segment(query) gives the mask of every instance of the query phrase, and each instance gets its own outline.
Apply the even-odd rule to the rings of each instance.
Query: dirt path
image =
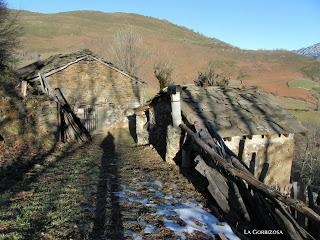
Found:
[[[136,148],[127,130],[118,130],[105,136],[98,136],[90,143],[79,146],[73,146],[47,158],[42,165],[37,165],[25,176],[24,180],[8,191],[1,194],[0,203],[0,239],[213,239],[216,232],[223,232],[231,239],[236,239],[228,225],[220,222],[204,208],[205,200],[179,172],[179,170],[166,164],[150,146]]]

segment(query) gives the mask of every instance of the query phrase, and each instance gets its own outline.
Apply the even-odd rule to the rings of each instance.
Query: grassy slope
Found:
[[[304,124],[307,124],[311,122],[315,124],[320,125],[320,112],[316,110],[316,105],[311,103],[306,102],[304,101],[291,98],[275,96],[270,94],[269,97],[283,108],[287,110],[288,112],[294,116]]]
[[[301,68],[315,61],[284,51],[246,51],[236,48],[216,39],[205,37],[186,28],[175,25],[169,22],[135,14],[117,13],[107,13],[88,11],[81,11],[53,14],[42,14],[23,11],[19,15],[24,31],[22,40],[23,46],[23,60],[21,64],[25,64],[38,58],[38,53],[43,58],[55,53],[69,52],[83,48],[89,48],[108,59],[108,50],[114,33],[122,26],[129,24],[134,25],[143,38],[145,56],[141,58],[141,66],[139,76],[148,82],[152,93],[156,91],[158,85],[152,70],[153,64],[161,59],[169,60],[175,67],[174,80],[178,83],[189,83],[193,81],[198,71],[204,69],[209,60],[214,61],[219,71],[227,73],[235,80],[240,74],[245,84],[256,85],[265,90],[281,96],[288,96],[308,100],[312,98],[306,89],[288,89],[287,81],[302,78]]]
[[[289,82],[289,87],[294,88],[301,88],[310,90],[314,88],[320,87],[320,83],[309,80],[308,80],[302,79],[304,80],[294,80]]]

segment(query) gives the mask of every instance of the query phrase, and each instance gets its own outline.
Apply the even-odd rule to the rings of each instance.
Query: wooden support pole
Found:
[[[187,132],[192,139],[214,160],[216,164],[226,171],[229,174],[240,179],[244,180],[249,185],[265,194],[267,196],[278,200],[284,203],[288,206],[293,208],[299,212],[304,214],[311,219],[320,224],[320,217],[318,214],[308,207],[301,201],[292,199],[281,194],[281,192],[276,190],[257,180],[254,176],[250,175],[245,171],[236,168],[229,162],[228,162],[219,155],[210,147],[203,141],[198,137],[196,133],[195,133],[184,124],[180,124],[181,129]]]
[[[46,91],[45,92],[45,87],[42,75],[40,74],[42,73],[38,73],[40,83],[42,92],[45,93]]]
[[[22,81],[21,86],[21,91],[22,97],[26,97],[27,95],[27,81]]]

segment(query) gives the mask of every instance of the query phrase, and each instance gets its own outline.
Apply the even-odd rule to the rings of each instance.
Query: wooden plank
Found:
[[[61,71],[78,62],[88,57],[90,55],[86,55],[86,56],[81,57],[77,59],[74,61],[70,62],[67,64],[59,68],[53,70],[45,74],[44,73],[44,77],[47,77],[53,75],[53,74]]]
[[[22,97],[26,97],[27,95],[27,81],[22,81],[21,84],[21,91]]]
[[[207,178],[209,184],[207,188],[210,193],[219,206],[225,213],[229,213],[230,211],[230,207],[227,199],[228,193],[228,186],[226,182],[225,181],[221,181],[221,179],[215,178],[216,173],[215,170],[211,169],[199,155],[195,159],[196,164],[195,169],[202,175]]]
[[[224,233],[218,233],[217,236],[218,238],[216,239],[221,240],[228,240],[228,239],[225,235]]]
[[[38,74],[41,87],[42,92],[45,93],[45,88],[42,76],[40,73]]]
[[[51,89],[49,85],[49,83],[46,77],[43,77],[43,82],[45,87],[45,91],[50,97],[51,93]]]
[[[253,176],[246,171],[244,171],[235,167],[229,162],[224,159],[220,156],[211,148],[203,141],[198,137],[196,133],[195,133],[184,124],[179,125],[194,141],[196,143],[206,152],[207,152],[212,159],[217,165],[225,170],[229,174],[234,177],[241,179],[254,188],[260,191],[270,198],[279,200],[287,205],[287,206],[292,207],[296,210],[312,219],[318,223],[320,223],[320,216],[315,212],[304,204],[303,202],[289,198],[283,195],[280,191],[273,189],[265,184],[259,181]]]

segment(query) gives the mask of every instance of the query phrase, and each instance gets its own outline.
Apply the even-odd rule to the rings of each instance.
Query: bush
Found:
[[[308,131],[306,137],[300,136],[301,135],[296,136],[296,143],[294,163],[294,168],[295,178],[303,182],[306,186],[310,185],[320,185],[320,125],[313,123],[308,123],[305,125]]]
[[[314,62],[306,66],[301,69],[305,76],[313,80],[314,81],[320,82],[320,62],[318,61],[319,62]]]
[[[206,72],[199,72],[197,78],[194,82],[196,86],[204,87],[211,86],[217,86],[224,87],[228,86],[230,82],[230,78],[217,73],[215,71],[214,67],[212,63],[208,63],[208,68]]]
[[[10,67],[14,61],[14,54],[13,54],[18,42],[19,31],[20,31],[19,27],[16,23],[16,18],[11,15],[4,1],[0,0],[0,71],[2,72]]]
[[[165,61],[163,61],[156,63],[154,66],[154,74],[158,81],[160,86],[160,90],[167,87],[171,82],[172,84],[172,74],[174,69],[169,63]]]

